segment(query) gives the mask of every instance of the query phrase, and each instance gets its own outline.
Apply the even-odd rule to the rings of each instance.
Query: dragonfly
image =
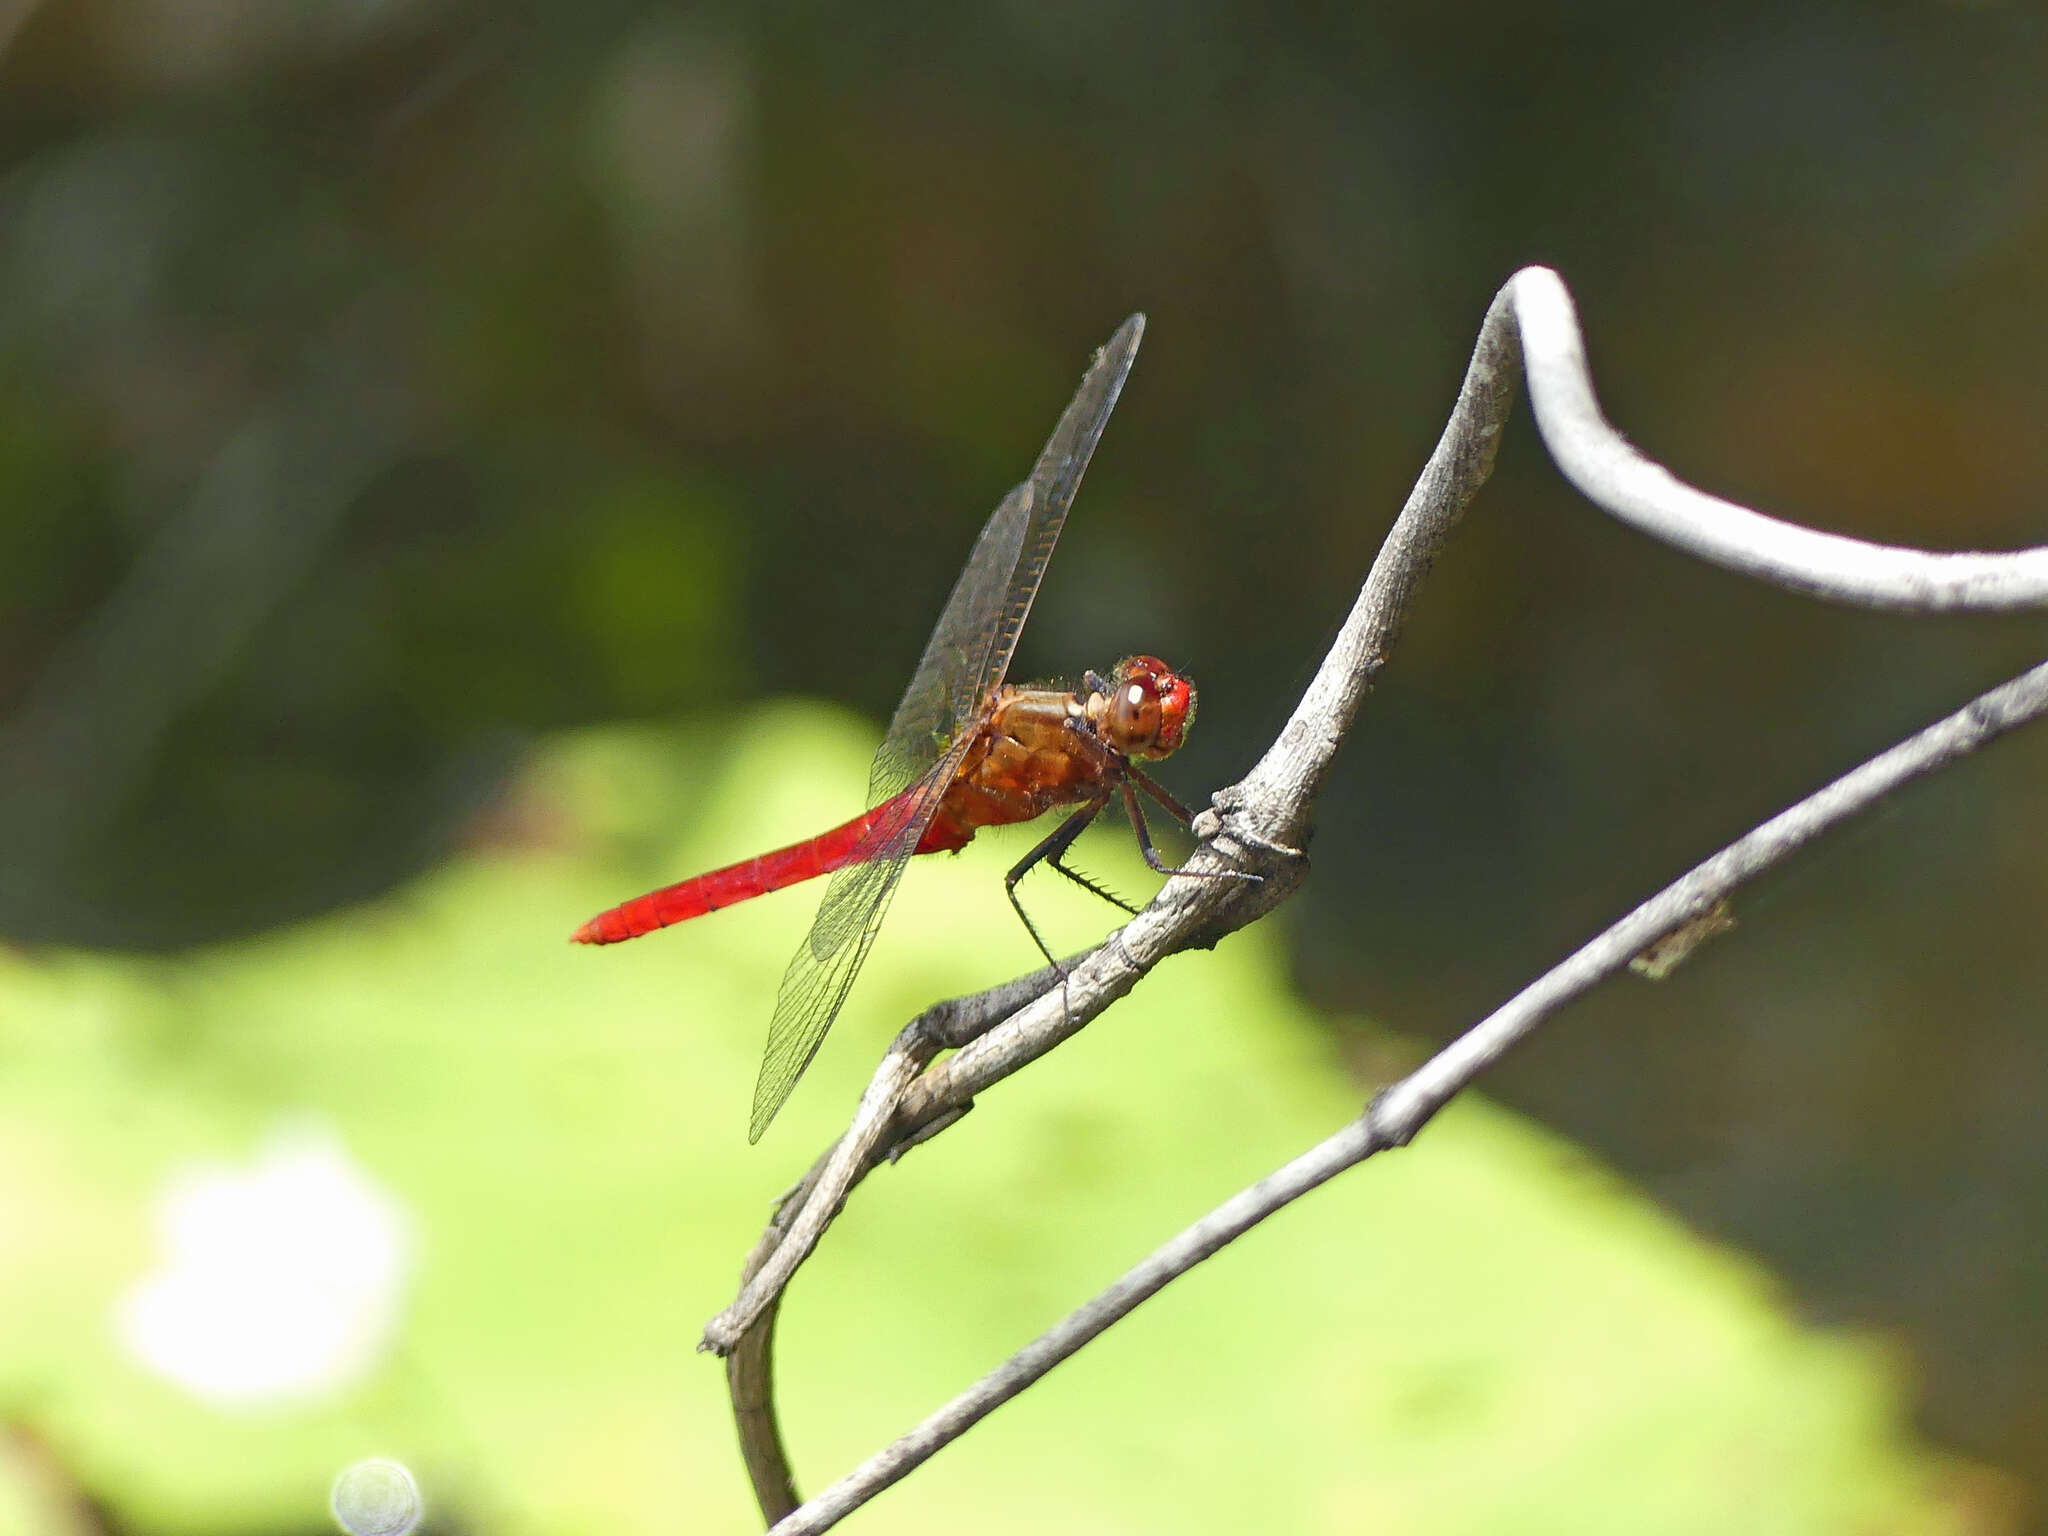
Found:
[[[1182,744],[1196,714],[1194,683],[1152,655],[1127,657],[1107,677],[1087,672],[1082,689],[1006,683],[1009,665],[1075,493],[1128,375],[1144,331],[1145,316],[1134,313],[1097,353],[1029,476],[1004,497],[982,529],[872,762],[866,811],[843,824],[801,842],[649,892],[591,918],[573,936],[578,943],[621,942],[815,877],[830,876],[816,919],[783,976],[753,1099],[748,1141],[757,1143],[819,1050],[855,981],[911,856],[962,849],[980,828],[1029,822],[1061,806],[1072,813],[1006,874],[1007,897],[1047,960],[1058,966],[1017,896],[1018,881],[1041,862],[1127,912],[1137,910],[1062,860],[1075,841],[1112,801],[1121,800],[1148,866],[1161,875],[1181,873],[1160,860],[1147,826],[1141,792],[1184,826],[1191,814],[1137,765],[1167,757]]]

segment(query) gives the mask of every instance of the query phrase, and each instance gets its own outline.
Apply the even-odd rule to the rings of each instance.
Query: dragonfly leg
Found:
[[[1134,783],[1184,826],[1191,825],[1192,815],[1177,799],[1133,764],[1125,762],[1124,773],[1129,782]]]
[[[1085,876],[1063,865],[1062,856],[1109,802],[1105,794],[1080,808],[1022,858],[1005,876],[1006,892],[1013,907],[1043,955],[1064,976],[1064,972],[1016,895],[1016,887],[1023,877],[1040,862],[1047,862],[1060,873],[1103,899],[1134,914],[1136,910]]]
[[[1184,822],[1191,819],[1186,811],[1163,790],[1134,768],[1129,768],[1120,785],[1121,793],[1147,867],[1164,876],[1183,875],[1193,878],[1238,879],[1259,882],[1264,878],[1254,872],[1230,869],[1207,871],[1197,871],[1166,865],[1154,847],[1134,783],[1145,789]]]
[[[1131,915],[1136,915],[1140,908],[1123,899],[1087,875],[1071,868],[1061,858],[1081,829],[1091,822],[1108,799],[1105,795],[1102,804],[1089,811],[1086,819],[1063,839],[1058,847],[1047,853],[1046,862],[1061,875],[1099,898]],[[1074,817],[1059,830],[1066,833]]]

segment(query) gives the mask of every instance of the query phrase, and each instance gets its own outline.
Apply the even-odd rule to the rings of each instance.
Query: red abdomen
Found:
[[[601,944],[619,942],[876,857],[898,827],[904,806],[901,796],[813,838],[655,890],[594,916],[572,935],[574,943]],[[915,852],[947,851],[964,845],[967,838],[938,822],[924,833]]]

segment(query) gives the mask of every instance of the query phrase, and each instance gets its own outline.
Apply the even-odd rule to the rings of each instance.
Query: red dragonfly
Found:
[[[753,1101],[748,1140],[758,1141],[815,1055],[850,989],[911,855],[960,849],[983,827],[1031,821],[1057,806],[1078,808],[1008,872],[1008,897],[1048,960],[1053,958],[1015,895],[1019,879],[1041,861],[1129,912],[1131,907],[1060,861],[1064,853],[1113,798],[1121,797],[1149,867],[1172,875],[1152,845],[1137,792],[1142,791],[1184,825],[1190,813],[1136,766],[1168,755],[1180,745],[1195,716],[1192,682],[1152,656],[1136,656],[1121,662],[1108,679],[1089,672],[1083,690],[1005,684],[1008,665],[1080,480],[1126,379],[1145,327],[1142,314],[1130,317],[1097,355],[1028,478],[1005,497],[982,530],[872,764],[867,812],[810,839],[646,894],[591,918],[573,938],[601,945],[631,938],[821,875],[831,875],[819,912],[783,978]]]

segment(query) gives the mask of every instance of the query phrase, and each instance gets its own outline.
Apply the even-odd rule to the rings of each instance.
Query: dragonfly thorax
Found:
[[[1154,760],[1166,757],[1181,745],[1195,713],[1195,692],[1191,681],[1155,657],[1140,655],[1121,661],[1103,689],[1091,690],[1083,707],[1086,719],[1104,741],[1128,758]]]

